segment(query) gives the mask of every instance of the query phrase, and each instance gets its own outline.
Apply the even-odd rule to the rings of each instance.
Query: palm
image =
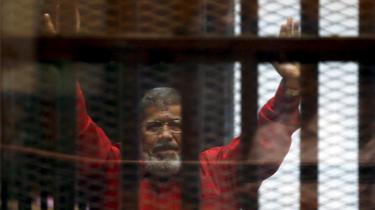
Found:
[[[297,63],[281,63],[279,64],[275,64],[275,68],[278,73],[284,78],[297,79],[299,79],[301,73],[300,70],[300,65]]]

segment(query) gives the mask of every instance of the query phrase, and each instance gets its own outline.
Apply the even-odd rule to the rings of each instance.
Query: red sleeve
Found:
[[[120,155],[119,148],[113,145],[107,136],[104,132],[91,118],[87,113],[85,101],[84,96],[79,84],[77,82],[77,118],[78,140],[78,151],[79,155],[85,163],[84,166],[88,166],[92,169],[102,166],[105,160],[116,160],[120,159]]]
[[[298,108],[300,100],[299,96],[290,97],[285,95],[285,88],[282,81],[274,97],[269,100],[262,108],[259,113],[258,120],[258,128],[255,137],[254,143],[250,149],[252,150],[250,159],[259,165],[267,167],[267,175],[264,176],[265,178],[270,176],[275,173],[285,156],[289,150],[291,143],[291,135],[299,128],[299,112]],[[204,151],[201,155],[201,160],[209,160],[206,164],[205,170],[208,170],[210,162],[221,161],[237,161],[240,157],[240,138],[238,137],[232,140],[228,145],[214,148]],[[272,166],[271,169],[266,166]]]
[[[299,128],[300,122],[300,116],[298,107],[300,102],[300,96],[287,96],[285,87],[282,81],[274,97],[269,100],[262,108],[259,113],[258,122],[258,127],[264,126],[268,124],[277,122],[282,124],[286,126],[289,135],[290,135]]]

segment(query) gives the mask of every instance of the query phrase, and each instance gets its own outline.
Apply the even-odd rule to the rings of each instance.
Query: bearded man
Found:
[[[181,116],[181,102],[179,93],[173,88],[162,87],[153,89],[147,92],[140,103],[140,112],[142,121],[140,126],[141,136],[143,172],[140,182],[139,197],[139,209],[144,210],[181,210],[181,189],[179,184],[178,177],[181,167],[181,143],[182,139]],[[259,113],[258,124],[258,129],[252,149],[256,154],[256,163],[264,163],[265,173],[261,175],[263,180],[275,173],[288,151],[291,143],[291,135],[299,127],[299,111],[298,113],[300,86],[299,88],[300,68],[298,64],[280,64],[275,63],[274,67],[283,79],[274,97],[265,104]],[[78,84],[77,93],[77,120],[79,136],[78,150],[81,157],[98,159],[102,161],[83,163],[80,167],[80,173],[96,178],[104,179],[103,195],[96,207],[100,209],[111,210],[120,208],[121,187],[120,172],[121,155],[120,148],[112,143],[101,128],[91,119],[86,110],[84,96]],[[202,152],[199,157],[201,188],[201,210],[233,210],[241,208],[236,198],[238,187],[237,164],[216,164],[222,162],[235,162],[240,160],[240,138],[236,137],[228,145],[212,148]],[[281,26],[281,36],[292,37],[299,34],[298,25],[294,20],[288,19],[287,23]],[[47,14],[45,15],[47,28],[50,33],[56,33]],[[277,166],[270,169],[265,166],[270,163]],[[260,188],[260,184],[251,189],[256,191]]]

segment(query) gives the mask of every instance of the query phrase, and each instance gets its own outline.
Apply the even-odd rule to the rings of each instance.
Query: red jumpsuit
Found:
[[[77,112],[79,136],[79,154],[84,160],[80,167],[81,173],[89,176],[95,172],[101,171],[101,178],[104,179],[103,196],[97,207],[100,209],[118,209],[120,205],[120,195],[121,191],[120,180],[120,164],[118,163],[121,159],[120,151],[118,146],[113,145],[101,128],[94,123],[86,111],[84,97],[80,88],[77,88]],[[288,151],[290,146],[292,133],[298,128],[299,122],[299,115],[298,111],[299,97],[295,97],[285,96],[285,90],[282,83],[275,96],[265,104],[259,112],[258,125],[258,130],[256,137],[255,145],[258,155],[261,159],[260,162],[272,161],[278,165],[280,164]],[[218,210],[223,209],[228,210],[235,209],[239,209],[236,198],[237,180],[236,172],[237,164],[219,164],[221,163],[231,161],[235,162],[239,157],[239,138],[234,138],[229,145],[212,148],[202,152],[200,155],[201,197],[201,209],[206,210]],[[177,181],[173,179],[156,187],[146,175],[141,179],[139,193],[139,206],[141,210],[181,210],[181,190]],[[268,176],[272,175],[277,169],[269,172]],[[92,161],[93,158],[98,161]]]

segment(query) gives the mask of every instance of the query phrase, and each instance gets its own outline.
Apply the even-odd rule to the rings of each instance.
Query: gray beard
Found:
[[[177,152],[173,155],[172,156],[164,157],[161,159],[152,154],[148,154],[147,152],[143,152],[144,160],[145,171],[157,177],[164,178],[169,177],[175,175],[180,171],[181,165],[182,165],[180,156]]]

